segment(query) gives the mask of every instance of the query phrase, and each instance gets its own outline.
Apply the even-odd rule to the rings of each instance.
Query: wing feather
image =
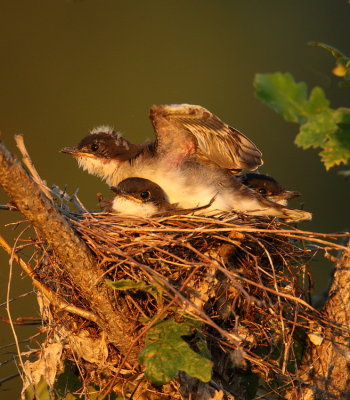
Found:
[[[262,154],[251,140],[237,130],[231,127],[222,121],[216,116],[201,106],[185,104],[174,105],[152,106],[150,113],[150,117],[156,133],[159,152],[175,152],[183,158],[187,155],[195,153],[198,156],[216,164],[222,168],[233,169],[243,169],[254,170],[263,164]]]

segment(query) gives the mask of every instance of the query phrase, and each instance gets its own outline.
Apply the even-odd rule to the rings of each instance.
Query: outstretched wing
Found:
[[[159,152],[176,154],[177,159],[185,158],[188,155],[194,154],[216,164],[222,168],[239,170],[242,169],[254,170],[263,164],[262,155],[253,142],[240,132],[226,124],[213,114],[201,106],[185,104],[171,105],[153,106],[150,111],[150,118],[154,127],[157,139],[157,148]]]

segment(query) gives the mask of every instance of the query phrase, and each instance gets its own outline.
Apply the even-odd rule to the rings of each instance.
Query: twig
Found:
[[[73,200],[75,207],[79,210],[84,210],[81,212],[89,213],[89,212],[78,197],[79,188],[77,188],[73,195]]]
[[[36,169],[28,153],[24,143],[23,135],[18,134],[14,136],[15,138],[16,144],[18,148],[22,154],[23,158],[23,162],[31,173],[35,181],[40,187],[41,189],[50,200],[53,201],[52,196],[50,190],[47,186],[45,181],[41,179],[41,178]]]
[[[15,319],[17,320],[12,322],[15,325],[23,326],[26,325],[36,325],[41,324],[42,321],[41,318],[29,317],[19,317]],[[3,322],[10,324],[11,324],[11,322],[10,320],[0,316],[0,320]]]
[[[13,379],[21,375],[19,374],[21,373],[16,373],[12,375],[10,375],[2,379],[0,379],[0,385],[3,384],[3,383]]]
[[[62,207],[64,203],[62,200],[72,203],[79,212],[83,213],[87,212],[86,208],[83,205],[80,201],[81,200],[77,201],[77,198],[76,193],[78,192],[78,188],[72,197],[64,190],[60,189],[57,185],[52,185],[51,192],[61,200],[61,205]]]
[[[11,287],[12,275],[13,267],[14,253],[13,248],[10,253],[9,266],[10,266],[9,271],[9,276],[7,289],[6,302],[6,309],[14,339],[16,344],[17,353],[19,358],[20,364],[22,368],[23,373],[26,374],[26,370],[25,370],[23,361],[21,356],[21,352],[17,336],[12,319],[12,317],[10,309],[10,295]],[[32,383],[30,378],[28,375],[27,377],[30,383]],[[16,243],[17,242],[20,236],[16,239]]]
[[[32,280],[34,286],[41,291],[46,298],[55,306],[63,310],[80,316],[91,321],[96,322],[98,321],[98,317],[94,313],[75,306],[68,303],[64,300],[60,299],[58,295],[36,279],[35,279],[33,271],[29,265],[27,264],[18,256],[1,235],[0,236],[0,245],[21,267],[28,275]]]
[[[24,297],[25,297],[34,293],[34,290],[30,290],[29,292],[23,293],[17,296],[10,299],[10,302],[12,302]],[[0,307],[6,306],[6,302],[2,302],[4,303],[0,303]]]
[[[0,205],[0,210],[13,211],[18,211],[17,207],[13,205]]]

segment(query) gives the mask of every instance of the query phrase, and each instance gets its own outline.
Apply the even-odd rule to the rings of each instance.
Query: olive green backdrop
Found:
[[[0,126],[3,141],[14,151],[13,134],[23,133],[29,151],[41,176],[50,184],[67,185],[69,193],[79,187],[81,200],[90,208],[96,208],[96,192],[102,192],[107,198],[109,189],[97,179],[79,170],[74,160],[57,152],[61,147],[75,144],[93,127],[100,124],[111,124],[133,141],[141,141],[153,135],[147,114],[151,104],[188,102],[203,105],[249,136],[263,152],[265,163],[261,171],[269,173],[290,189],[300,191],[305,195],[292,204],[297,207],[303,202],[304,208],[314,214],[313,221],[302,225],[305,229],[332,232],[350,228],[349,206],[350,186],[335,170],[326,172],[320,163],[316,151],[297,149],[293,142],[298,125],[288,124],[255,98],[252,84],[255,72],[289,71],[299,80],[306,81],[310,87],[318,85],[324,88],[334,107],[349,106],[350,90],[337,88],[338,79],[330,75],[334,60],[324,50],[307,46],[307,41],[322,41],[337,47],[349,55],[350,7],[346,0],[286,0],[157,0],[137,1],[103,0],[70,1],[58,0],[0,0]],[[14,317],[38,315],[34,295],[14,302],[11,308]],[[329,278],[329,265],[315,260],[314,269],[318,291],[325,287]],[[18,378],[0,386],[0,398],[19,399],[20,382]],[[8,277],[8,260],[0,253],[0,303],[5,300]],[[28,278],[20,277],[16,266],[16,276],[12,284],[11,297],[32,289]],[[13,342],[13,337],[7,325],[0,323],[0,346]],[[0,367],[0,379],[17,371],[12,361]],[[12,358],[14,349],[0,347],[0,362]],[[17,326],[18,338],[25,338],[35,330]],[[13,220],[16,215],[0,211],[1,223]],[[6,196],[0,193],[0,202],[7,202]],[[6,317],[5,307],[1,306],[0,314]],[[11,236],[10,228],[6,228],[6,238]]]

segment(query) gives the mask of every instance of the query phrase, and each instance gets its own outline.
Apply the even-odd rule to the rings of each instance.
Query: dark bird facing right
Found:
[[[252,189],[253,189],[265,198],[285,206],[287,205],[288,200],[302,195],[299,191],[291,191],[287,190],[278,182],[273,178],[265,174],[257,173],[245,173],[237,176],[243,184]]]

